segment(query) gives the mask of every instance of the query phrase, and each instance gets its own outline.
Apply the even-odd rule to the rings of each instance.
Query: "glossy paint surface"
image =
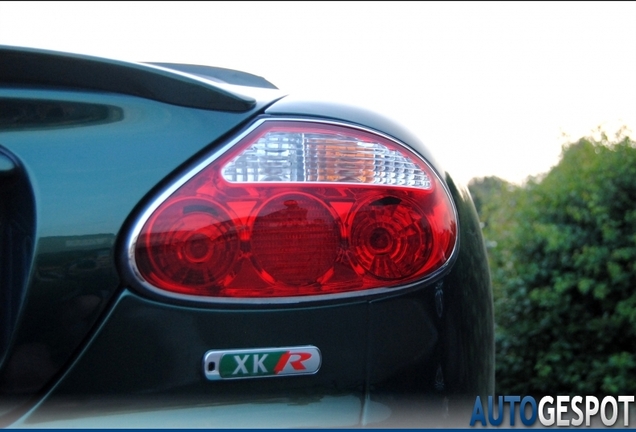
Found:
[[[447,418],[463,419],[465,401],[494,392],[494,340],[492,298],[486,256],[476,213],[467,190],[457,185],[433,158],[431,149],[394,121],[358,107],[286,97],[275,91],[254,90],[255,109],[240,113],[186,108],[127,95],[78,90],[13,87],[0,85],[0,157],[8,171],[18,170],[13,184],[0,173],[0,272],[3,293],[12,292],[10,324],[0,367],[1,424],[28,427],[116,426],[189,427],[444,426]],[[149,200],[204,156],[220,148],[261,115],[335,120],[359,125],[396,138],[425,158],[445,183],[457,208],[459,247],[450,266],[430,280],[414,282],[396,291],[352,298],[284,304],[216,304],[187,301],[149,293],[138,286],[126,266],[128,252],[125,240]],[[312,346],[321,351],[321,368],[312,375],[209,381],[203,372],[204,355],[211,350],[244,350]],[[7,221],[22,222],[24,267],[11,284],[6,281]]]
[[[0,142],[20,163],[24,171],[23,189],[33,191],[36,223],[29,235],[33,240],[35,252],[30,271],[31,276],[22,300],[14,306],[13,312],[21,323],[12,337],[12,348],[4,363],[0,377],[1,392],[7,395],[31,393],[39,390],[69,359],[72,353],[86,336],[120,285],[115,262],[115,245],[120,229],[130,213],[158,183],[181,164],[251,116],[251,112],[241,114],[184,108],[127,96],[75,91],[12,89],[0,88],[0,104],[5,101],[3,108],[13,108],[25,121],[2,124]],[[19,207],[24,194],[12,196],[2,204],[13,209]]]

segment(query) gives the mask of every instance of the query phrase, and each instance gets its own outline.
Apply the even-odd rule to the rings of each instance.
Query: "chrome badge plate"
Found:
[[[210,350],[205,353],[203,359],[203,369],[205,377],[209,380],[243,379],[248,378],[277,377],[295,375],[309,375],[317,373],[321,365],[321,353],[317,347],[309,345],[308,346],[223,350]]]

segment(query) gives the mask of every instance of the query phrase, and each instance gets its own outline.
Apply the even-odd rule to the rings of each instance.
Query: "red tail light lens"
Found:
[[[426,162],[406,147],[382,135],[346,125],[296,120],[262,120],[219,157],[194,169],[150,207],[137,229],[131,245],[133,266],[146,287],[178,295],[218,298],[271,298],[326,295],[400,286],[431,276],[448,262],[456,245],[457,227],[456,214],[447,190]]]
[[[432,230],[430,225],[416,204],[394,196],[372,196],[355,213],[351,226],[351,244],[353,248],[353,253],[364,270],[381,280],[398,280],[407,278],[425,267],[433,248]]]

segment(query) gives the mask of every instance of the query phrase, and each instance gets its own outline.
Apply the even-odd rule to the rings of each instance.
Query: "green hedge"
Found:
[[[560,163],[542,178],[531,179],[523,186],[515,186],[495,177],[473,180],[469,186],[484,226],[484,235],[489,253],[495,298],[497,363],[496,370],[497,393],[531,395],[560,394],[632,394],[636,388],[636,143],[628,137],[610,141],[604,136],[600,139],[585,138],[564,147]]]

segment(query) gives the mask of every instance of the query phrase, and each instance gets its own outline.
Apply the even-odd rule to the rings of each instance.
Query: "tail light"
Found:
[[[455,209],[445,187],[427,163],[408,148],[385,136],[347,125],[301,120],[266,120],[258,122],[220,154],[209,158],[171,187],[146,211],[133,234],[130,250],[133,269],[145,287],[164,294],[221,300],[276,298],[352,293],[402,286],[432,276],[447,264],[456,244],[457,224]]]

